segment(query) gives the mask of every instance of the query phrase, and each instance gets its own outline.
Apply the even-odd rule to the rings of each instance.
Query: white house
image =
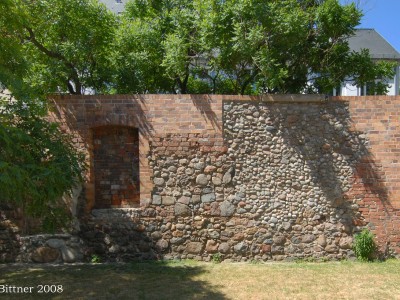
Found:
[[[398,64],[395,68],[395,77],[388,79],[389,87],[388,95],[399,95],[400,83],[400,53],[381,36],[378,32],[373,29],[357,29],[354,36],[350,37],[348,41],[351,51],[359,51],[362,49],[368,49],[371,57],[375,61],[385,60],[395,62]],[[343,86],[333,91],[333,95],[354,96],[359,96],[368,95],[368,90],[367,85],[361,86],[363,87],[353,85],[351,80],[341,85]]]

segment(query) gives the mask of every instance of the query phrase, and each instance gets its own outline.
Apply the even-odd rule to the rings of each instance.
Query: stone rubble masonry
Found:
[[[0,211],[0,263],[8,263],[16,261],[16,257],[20,251],[20,244],[18,240],[19,238],[19,229],[17,225],[9,220],[4,212],[5,211]]]
[[[123,95],[67,96],[50,96],[53,106],[51,110],[50,118],[61,123],[64,130],[73,134],[76,145],[86,153],[89,170],[86,175],[87,183],[85,187],[87,202],[86,211],[89,212],[95,205],[94,143],[93,138],[94,132],[100,128],[104,128],[108,126],[119,126],[137,128],[139,132],[140,199],[142,204],[149,201],[153,184],[151,178],[152,174],[148,162],[149,141],[158,136],[172,133],[191,134],[222,134],[222,114],[221,97],[216,98],[208,95]],[[170,151],[183,151],[184,145],[175,144],[166,145]]]
[[[354,235],[366,226],[375,234],[382,253],[400,255],[400,108],[400,97],[386,96],[351,97],[326,97],[319,95],[269,95],[259,96],[199,95],[95,95],[91,96],[53,96],[50,118],[61,123],[64,130],[74,134],[76,145],[86,152],[89,167],[86,186],[86,217],[82,219],[80,237],[85,243],[85,249],[82,253],[99,255],[111,261],[145,258],[191,258],[209,261],[214,253],[219,253],[225,259],[244,261],[249,259],[268,260],[288,260],[307,257],[337,259],[354,257],[351,247]],[[95,209],[99,202],[96,164],[99,154],[94,151],[94,133],[118,126],[122,128],[136,128],[138,132],[140,199],[126,199],[121,208]],[[124,195],[124,184],[113,184],[111,190]],[[126,162],[131,165],[133,157],[126,155]],[[107,155],[113,157],[111,145]],[[105,169],[122,168],[117,165]]]
[[[75,263],[83,260],[85,248],[85,244],[79,237],[68,234],[39,234],[41,235],[36,235],[20,237],[21,250],[16,258],[16,262],[31,263]]]
[[[10,263],[14,262],[27,263],[72,263],[82,261],[84,258],[84,252],[87,248],[83,240],[76,236],[69,234],[45,234],[26,236],[21,236],[18,227],[14,224],[2,213],[0,215],[0,263]]]

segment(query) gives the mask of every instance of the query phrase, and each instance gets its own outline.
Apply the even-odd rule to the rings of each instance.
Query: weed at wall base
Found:
[[[367,229],[363,229],[361,233],[356,235],[354,240],[353,249],[358,260],[363,261],[372,261],[377,248],[374,239],[374,235]]]

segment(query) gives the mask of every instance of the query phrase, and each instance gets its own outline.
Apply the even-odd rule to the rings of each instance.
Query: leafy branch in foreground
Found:
[[[66,225],[68,218],[67,207],[61,199],[65,192],[69,192],[82,178],[81,174],[84,167],[84,160],[83,155],[76,152],[71,143],[69,137],[61,133],[57,124],[49,122],[43,118],[44,107],[41,102],[30,103],[2,98],[0,102],[0,203],[6,203],[21,209],[25,215],[40,219],[43,226],[47,231],[53,231],[61,226]]]

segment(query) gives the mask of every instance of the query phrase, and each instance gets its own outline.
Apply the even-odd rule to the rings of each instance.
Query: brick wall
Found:
[[[99,128],[138,128],[139,155],[140,201],[143,216],[151,218],[143,223],[145,228],[151,222],[151,229],[148,233],[151,244],[166,251],[183,253],[197,243],[200,255],[206,256],[218,247],[237,257],[255,255],[260,251],[278,256],[289,255],[301,250],[305,253],[336,253],[337,257],[349,255],[349,237],[367,224],[376,234],[382,250],[387,246],[400,253],[400,177],[399,117],[400,97],[326,97],[306,95],[266,95],[261,97],[249,96],[209,95],[109,95],[105,96],[55,96],[50,99],[52,103],[51,118],[61,123],[64,129],[74,134],[76,144],[86,151],[89,167],[86,186],[87,212],[99,203],[96,178],[95,160],[97,156],[95,138]],[[269,201],[275,201],[276,210],[283,211],[279,203],[288,197],[286,191],[274,190],[274,199],[263,191],[263,183],[258,177],[268,171],[245,166],[257,161],[245,157],[255,154],[264,157],[263,166],[268,169],[268,152],[277,150],[275,161],[283,164],[281,169],[271,164],[278,177],[277,186],[291,185],[295,175],[285,175],[280,170],[290,170],[290,157],[279,156],[291,147],[300,151],[297,158],[303,158],[306,172],[315,170],[315,178],[304,179],[309,185],[318,182],[317,188],[302,192],[313,196],[311,200],[299,205],[311,205],[311,209],[301,209],[302,218],[277,218],[273,210],[268,210]],[[217,222],[207,227],[223,239],[212,238],[200,230],[163,231],[165,238],[156,228],[195,226],[203,222]],[[315,214],[312,207],[322,189],[325,201],[331,201],[323,215]],[[319,180],[318,173],[325,174],[324,165],[331,156],[329,171],[334,174],[337,168],[344,168],[342,178],[325,177]],[[259,121],[271,132],[271,141],[280,143],[277,149],[270,149],[270,145],[264,143],[264,132],[260,135]],[[250,103],[238,111],[227,117],[229,106]],[[223,235],[225,226],[237,226],[232,238]],[[309,151],[321,161],[320,166],[306,160]],[[235,126],[247,126],[239,136],[229,134]],[[237,167],[241,170],[224,183],[223,176]],[[285,144],[285,140],[290,141],[305,139],[305,148],[300,144]],[[250,232],[245,241],[237,237],[245,229]],[[262,235],[273,241],[272,245],[261,243]],[[322,143],[325,137],[324,130],[332,137],[332,141]],[[169,240],[179,234],[179,247]],[[246,195],[243,183],[255,190]],[[327,231],[328,238],[318,236],[318,230]],[[205,164],[208,170],[195,168],[197,164]],[[289,206],[291,216],[296,216],[295,207]],[[188,175],[187,188],[176,180],[186,180]],[[185,156],[190,157],[191,165],[185,162]],[[284,236],[280,230],[282,226],[286,227]],[[198,218],[191,221],[188,213]],[[236,161],[242,154],[244,162]],[[335,180],[335,190],[329,180]],[[315,130],[308,130],[319,122]],[[299,187],[294,186],[293,196]],[[150,236],[157,236],[153,243]],[[307,238],[303,242],[300,233]],[[213,166],[216,162],[224,167]],[[257,118],[271,119],[261,121]]]
[[[222,107],[221,102],[222,96],[216,97],[205,95],[105,95],[103,96],[54,96],[49,98],[52,103],[51,118],[60,122],[63,129],[70,132],[75,136],[74,140],[78,147],[86,152],[89,170],[86,175],[87,181],[86,185],[87,211],[95,206],[95,188],[93,134],[96,128],[107,126],[123,126],[137,128],[139,133],[140,198],[143,206],[150,200],[152,185],[152,176],[147,157],[149,149],[149,141],[159,142],[158,137],[172,133],[177,133],[185,135],[194,134],[209,134],[222,136]],[[178,150],[178,145],[164,145],[173,151]]]
[[[365,217],[366,222],[377,236],[380,244],[394,246],[399,253],[400,247],[400,96],[366,96],[364,97],[333,97],[333,100],[342,101],[348,101],[354,130],[364,133],[370,142],[369,155],[362,160],[356,168],[354,174],[354,185],[348,196],[359,197],[361,206],[360,211]]]

